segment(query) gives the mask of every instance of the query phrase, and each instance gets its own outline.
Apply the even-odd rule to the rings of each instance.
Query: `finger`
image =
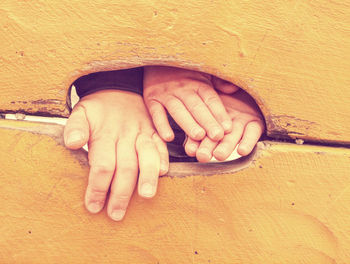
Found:
[[[185,151],[187,155],[191,157],[195,157],[196,155],[196,153],[200,143],[199,141],[196,141],[188,137],[186,142],[185,145]]]
[[[139,174],[138,191],[139,195],[145,198],[151,198],[155,195],[157,187],[159,174],[160,170],[160,156],[154,142],[151,137],[145,134],[141,134],[137,137],[136,144],[136,148],[138,157],[139,169]]]
[[[117,146],[117,157],[116,170],[112,184],[109,198],[108,207],[108,214],[113,220],[118,221],[122,220],[124,216],[135,187],[137,181],[138,171],[137,157],[135,147],[135,141],[136,136],[128,137],[129,138],[119,139]]]
[[[158,132],[162,139],[168,142],[172,141],[174,138],[174,133],[169,123],[166,112],[163,106],[158,102],[154,100],[150,100],[146,103],[148,108],[154,124]]]
[[[115,169],[116,156],[115,149],[115,141],[110,139],[101,137],[99,140],[93,141],[89,144],[89,160],[90,168],[88,184],[85,196],[85,201],[86,207],[91,213],[95,213],[99,212],[103,208],[108,190],[109,190],[111,180],[112,180]]]
[[[198,124],[193,118],[192,116],[184,105],[178,98],[171,96],[170,96],[164,101],[164,105],[167,109],[169,113],[175,121],[185,132],[188,135],[192,138],[196,140],[200,140],[204,138],[205,134],[205,130],[201,127]]]
[[[208,107],[216,120],[220,123],[223,128],[225,133],[229,133],[232,129],[232,121],[227,112],[220,98],[216,92],[212,87],[208,86],[202,87],[202,88],[198,90],[198,93],[204,102]],[[219,140],[222,139],[223,135],[222,133],[221,137],[210,137],[210,135],[208,135],[211,139],[215,140]]]
[[[213,153],[214,156],[217,160],[222,161],[226,160],[229,157],[236,147],[239,141],[241,140],[244,129],[245,123],[243,120],[239,119],[235,119],[233,122],[233,127],[232,132],[224,136],[223,140],[221,141],[215,149]]]
[[[193,91],[189,92],[183,93],[179,99],[184,103],[186,107],[201,127],[205,129],[209,137],[215,140],[220,140],[224,134],[224,130],[214,117],[208,107],[198,95],[198,94]]]
[[[167,147],[163,140],[159,137],[157,133],[154,133],[152,137],[160,156],[160,176],[162,176],[166,174],[168,172],[169,168],[169,155]]]
[[[78,104],[73,110],[70,116],[67,121],[66,125],[64,129],[64,140],[66,147],[67,147],[71,149],[78,149],[82,147],[87,143],[89,136],[89,124],[86,115],[85,110],[82,106]]]
[[[247,155],[251,152],[258,141],[263,131],[263,125],[261,121],[253,121],[249,123],[248,123],[245,129],[243,137],[239,145],[238,149],[238,153],[243,156]]]
[[[207,137],[205,138],[204,138],[200,144],[196,153],[196,157],[199,162],[208,162],[211,160],[213,151],[217,145],[218,143],[218,141],[214,141]]]
[[[229,82],[217,77],[213,76],[212,81],[213,84],[216,89],[226,94],[231,94],[239,90],[240,88],[237,86]]]

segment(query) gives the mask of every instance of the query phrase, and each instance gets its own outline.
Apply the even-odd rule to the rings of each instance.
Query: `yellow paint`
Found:
[[[238,172],[227,172],[233,164],[218,168],[215,174],[208,176],[201,176],[202,166],[197,164],[197,170],[193,169],[193,164],[173,164],[169,175],[161,178],[157,196],[151,200],[144,200],[134,195],[124,222],[118,223],[108,219],[105,212],[95,215],[88,214],[83,205],[83,195],[88,171],[85,154],[81,152],[72,152],[66,149],[51,136],[63,133],[59,125],[29,124],[22,121],[5,122],[0,120],[0,137],[2,141],[0,148],[0,158],[2,162],[0,173],[0,230],[0,263],[59,263],[63,260],[68,263],[177,263],[349,263],[350,257],[350,175],[350,149],[266,142],[257,152],[254,162],[247,168]],[[180,166],[183,172],[183,177],[174,176]]]
[[[106,0],[92,2],[60,0],[50,1],[21,1],[3,0],[0,9],[0,90],[0,111],[23,111],[33,113],[47,113],[67,116],[69,111],[65,108],[66,96],[69,85],[80,76],[91,72],[152,64],[170,65],[205,71],[227,79],[241,86],[253,95],[260,105],[267,120],[268,133],[274,137],[287,136],[319,141],[350,143],[350,117],[349,112],[350,88],[350,36],[348,28],[350,21],[350,5],[348,1],[234,1],[191,0],[180,3],[176,1],[134,1],[122,0],[114,3]]]
[[[0,120],[0,201],[0,263],[77,263],[295,263],[350,263],[350,149],[266,142],[246,163],[229,163],[225,165],[171,164],[170,174],[160,179],[157,197],[149,201],[134,196],[124,222],[116,223],[107,218],[105,212],[95,215],[88,214],[82,205],[88,170],[86,153],[69,151],[62,146],[62,126]],[[94,1],[19,1],[3,0],[0,7],[0,112],[12,111],[67,116],[66,97],[70,84],[79,77],[92,72],[146,65],[169,65],[204,71],[222,77],[246,89],[258,102],[266,119],[268,135],[341,143],[350,143],[350,117],[349,113],[350,91],[350,35],[348,31],[350,6],[346,1],[211,1],[207,0],[171,1]]]

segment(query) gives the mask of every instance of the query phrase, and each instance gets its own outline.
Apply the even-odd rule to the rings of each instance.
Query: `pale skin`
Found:
[[[209,162],[213,156],[221,162],[228,158],[239,143],[238,153],[243,156],[248,155],[253,149],[264,130],[264,123],[258,107],[248,94],[231,83],[211,75],[199,72],[171,67],[150,66],[145,68],[144,75],[144,99],[156,127],[161,137],[166,141],[171,141],[174,135],[166,116],[166,109],[188,136],[185,148],[187,155],[194,157],[200,162]],[[193,131],[201,131],[196,133]]]
[[[103,90],[84,97],[75,106],[64,130],[64,138],[66,146],[71,149],[79,149],[88,142],[90,171],[85,197],[86,208],[92,213],[101,212],[108,198],[107,213],[115,221],[122,220],[136,185],[140,196],[146,198],[152,198],[155,194],[157,189],[158,177],[167,173],[169,166],[169,157],[165,143],[157,133],[141,96],[135,93],[116,90]],[[174,136],[165,114],[165,109],[172,112],[174,118],[184,130],[191,133],[198,128],[202,129],[203,134],[191,134],[185,146],[186,153],[190,156],[196,156],[200,162],[208,162],[212,156],[219,160],[225,160],[239,143],[238,153],[245,156],[251,152],[262,133],[264,128],[264,124],[258,108],[253,100],[242,90],[230,83],[213,76],[197,72],[167,67],[155,67],[154,71],[145,71],[145,86],[148,90],[145,101],[153,118],[153,122],[164,139],[170,141]],[[211,133],[221,126],[221,130],[219,134]],[[195,107],[190,107],[191,103],[196,103]],[[214,89],[224,92],[219,94]],[[186,96],[182,97],[182,90]]]
[[[206,136],[215,141],[222,139],[225,133],[229,133],[232,129],[232,121],[213,86],[221,80],[214,77],[208,74],[172,67],[154,66],[144,67],[144,101],[152,117],[155,126],[160,136],[166,141],[172,141],[174,137],[174,133],[169,124],[166,114],[166,110],[192,140],[202,140]],[[238,89],[236,86],[225,84],[221,85],[224,90],[231,92]]]
[[[89,152],[88,156],[90,168],[87,187],[85,195],[85,206],[90,213],[97,213],[102,210],[107,200],[107,194],[110,190],[108,201],[107,212],[110,218],[116,221],[122,220],[136,185],[139,195],[144,198],[151,198],[156,194],[158,177],[167,173],[169,165],[169,158],[167,149],[165,144],[156,131],[141,96],[135,93],[116,90],[103,90],[83,97],[74,108],[67,122],[64,132],[64,140],[67,147],[71,149],[79,149],[88,142]]]
[[[220,93],[219,95],[233,123],[233,128],[231,132],[224,135],[224,138],[220,141],[214,141],[207,137],[200,141],[196,141],[190,138],[189,137],[185,145],[186,154],[192,157],[196,157],[199,162],[208,162],[214,157],[220,161],[225,161],[238,145],[237,153],[243,156],[250,154],[261,136],[265,127],[263,119],[258,107],[252,98],[247,93],[242,90],[239,90],[233,94],[227,95],[229,94]]]

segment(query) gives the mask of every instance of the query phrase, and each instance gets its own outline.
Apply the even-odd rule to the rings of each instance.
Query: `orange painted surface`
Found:
[[[0,230],[0,263],[63,263],[99,263],[103,262],[124,263],[316,263],[349,263],[350,257],[350,202],[349,149],[265,142],[260,148],[248,168],[235,172],[234,163],[223,166],[211,165],[215,172],[198,164],[172,164],[169,175],[161,178],[157,196],[151,200],[144,200],[134,195],[124,222],[114,222],[107,217],[105,212],[93,216],[84,209],[83,196],[87,175],[86,155],[82,152],[71,152],[60,145],[62,128],[56,125],[41,125],[17,121],[0,121],[0,136],[2,140],[0,147],[0,158],[3,162],[0,172]]]
[[[247,1],[224,1],[194,0],[178,2],[174,1],[134,1],[122,0],[115,3],[105,0],[94,2],[61,0],[57,1],[19,1],[3,0],[0,7],[0,84],[1,90],[0,111],[20,111],[43,114],[69,115],[65,105],[68,87],[79,76],[95,71],[153,64],[172,65],[205,71],[227,79],[244,88],[255,97],[262,109],[267,121],[268,133],[273,136],[287,136],[319,141],[350,142],[350,116],[349,112],[350,88],[350,36],[348,28],[350,21],[350,3],[346,1]]]
[[[0,157],[2,161],[0,173],[0,263],[60,263],[64,260],[69,263],[107,262],[124,263],[350,263],[350,249],[350,149],[266,142],[246,163],[224,165],[172,164],[169,175],[161,178],[157,197],[149,201],[134,196],[124,222],[118,223],[109,220],[104,212],[95,216],[88,214],[82,205],[88,170],[85,152],[70,152],[62,146],[62,127],[25,122],[0,120]],[[269,135],[339,143],[350,143],[350,64],[349,3],[345,1],[241,1],[226,1],[192,0],[179,2],[169,1],[94,1],[19,1],[3,0],[0,6],[0,113],[9,111],[67,116],[66,98],[69,86],[77,78],[91,72],[147,65],[170,65],[204,71],[231,81],[247,90],[258,102],[266,119]]]

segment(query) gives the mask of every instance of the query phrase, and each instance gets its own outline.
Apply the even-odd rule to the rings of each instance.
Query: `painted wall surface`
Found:
[[[268,133],[275,137],[295,137],[317,141],[350,143],[350,79],[349,75],[350,69],[350,1],[222,1],[199,0],[179,1],[122,0],[113,2],[107,0],[93,1],[21,1],[3,0],[0,5],[0,84],[1,90],[0,111],[21,111],[39,114],[69,115],[66,106],[66,96],[69,86],[76,78],[91,72],[151,64],[172,65],[209,72],[231,81],[247,90],[258,101],[267,121]]]
[[[83,200],[88,171],[86,155],[82,151],[72,152],[62,147],[62,127],[55,125],[46,125],[20,121],[0,121],[0,159],[7,162],[2,163],[0,173],[0,246],[0,263],[7,263],[153,263],[299,263],[350,263],[350,175],[350,149],[267,142],[261,143],[256,153],[248,161],[245,169],[234,161],[225,165],[171,164],[169,175],[160,178],[157,196],[149,201],[134,195],[125,218],[122,222],[115,222],[109,219],[104,211],[96,215],[89,214],[84,207]]]
[[[77,1],[2,0],[0,4],[0,112],[21,112],[42,115],[68,116],[66,101],[69,85],[79,77],[92,72],[146,65],[169,65],[204,71],[231,81],[245,89],[256,99],[267,121],[268,134],[274,138],[285,137],[299,138],[317,142],[332,142],[334,146],[299,145],[276,142],[262,142],[254,154],[244,160],[218,165],[172,164],[169,174],[160,179],[157,197],[151,200],[143,200],[134,195],[124,222],[117,223],[107,218],[106,214],[91,215],[84,209],[83,200],[88,170],[86,154],[82,151],[69,151],[62,146],[62,126],[20,121],[0,120],[0,232],[0,263],[105,263],[306,263],[350,263],[350,148],[338,146],[350,142],[350,15],[350,3],[346,1],[221,1],[199,0],[180,1],[121,0]]]

